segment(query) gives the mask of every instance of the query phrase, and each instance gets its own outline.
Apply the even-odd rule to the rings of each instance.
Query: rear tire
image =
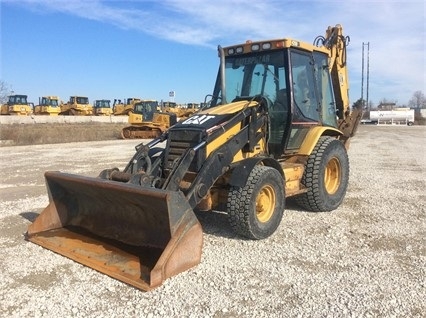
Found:
[[[301,183],[308,189],[307,193],[302,194],[296,197],[296,201],[299,205],[307,210],[315,212],[320,212],[331,211],[337,208],[342,202],[347,190],[349,175],[349,162],[347,152],[342,142],[332,137],[326,136],[322,136],[319,140],[313,151],[309,157],[306,165],[304,174]]]
[[[285,197],[284,180],[278,171],[274,168],[263,166],[255,166],[249,176],[246,185],[243,187],[232,186],[229,192],[227,204],[228,219],[233,230],[240,235],[252,239],[263,239],[268,237],[274,233],[280,224],[284,211]]]

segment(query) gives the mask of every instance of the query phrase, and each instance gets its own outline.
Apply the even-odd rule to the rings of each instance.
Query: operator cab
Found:
[[[10,95],[9,97],[8,95],[8,100],[7,104],[10,105],[26,105],[28,104],[27,99],[27,95]]]
[[[134,109],[134,113],[142,115],[144,121],[152,121],[153,119],[154,113],[157,111],[158,103],[157,101],[140,101],[135,104]]]
[[[328,64],[328,53],[317,47],[306,43],[289,40],[274,40],[269,42],[256,43],[248,42],[243,45],[219,49],[221,64],[216,82],[210,107],[243,100],[256,100],[261,99],[267,108],[270,120],[268,143],[270,152],[275,155],[282,155],[285,150],[290,153],[299,149],[309,130],[314,126],[323,125],[337,127],[336,109],[331,79]]]

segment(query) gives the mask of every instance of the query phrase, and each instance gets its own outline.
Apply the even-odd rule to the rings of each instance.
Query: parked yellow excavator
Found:
[[[158,101],[154,100],[141,100],[135,103],[133,111],[129,113],[128,121],[130,125],[122,129],[121,136],[124,139],[133,139],[137,138],[144,139],[149,139],[156,138],[162,135],[166,130],[177,122],[176,114],[172,113],[168,113],[158,112]]]
[[[34,107],[34,114],[37,115],[44,115],[57,116],[61,111],[60,104],[60,100],[58,96],[44,96],[40,98],[39,99],[39,104]]]
[[[349,173],[348,146],[357,129],[363,110],[349,106],[346,51],[350,39],[344,36],[341,25],[327,28],[325,36],[318,37],[312,45],[298,40],[282,39],[243,43],[223,48],[219,46],[220,67],[210,103],[196,114],[174,125],[159,137],[145,144],[138,145],[134,155],[122,172],[117,168],[106,169],[96,178],[57,172],[45,172],[50,203],[29,227],[27,233],[28,240],[143,290],[149,290],[160,285],[168,278],[200,263],[203,241],[203,230],[193,210],[225,210],[232,228],[241,236],[257,240],[267,238],[276,231],[283,216],[286,199],[292,197],[303,208],[310,211],[331,211],[339,207],[344,199],[348,184]]]

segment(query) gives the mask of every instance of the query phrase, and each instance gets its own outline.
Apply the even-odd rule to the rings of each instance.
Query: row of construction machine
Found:
[[[39,99],[39,104],[34,107],[34,114],[37,115],[87,115],[108,116],[112,115],[111,101],[106,99],[100,100],[95,100],[92,106],[87,97],[75,96],[71,96],[69,101],[66,103],[61,102],[58,96],[45,96],[40,98]]]
[[[316,37],[313,44],[290,38],[248,42],[219,48],[219,70],[213,91],[206,106],[190,117],[173,125],[157,138],[137,146],[134,154],[123,170],[114,167],[102,170],[97,178],[58,172],[45,172],[50,203],[29,227],[26,236],[28,240],[140,289],[149,290],[161,285],[165,279],[196,266],[201,260],[203,241],[203,230],[193,210],[222,211],[227,215],[230,226],[239,236],[256,240],[265,239],[276,232],[283,217],[287,199],[292,198],[303,209],[315,212],[336,210],[342,203],[348,187],[349,177],[348,144],[356,132],[362,113],[362,109],[350,107],[346,49],[349,42],[340,25],[326,28],[325,36]]]
[[[9,95],[7,103],[1,106],[0,115],[28,115],[32,114],[37,115],[89,115],[93,114],[93,107],[90,105],[87,97],[71,96],[69,101],[66,103],[61,102],[58,96],[46,96],[40,97],[38,105],[35,105],[27,101],[27,95]]]
[[[27,95],[10,95],[7,104],[1,105],[0,112],[1,115],[50,115],[54,116],[59,115],[96,115],[100,116],[121,115],[128,115],[133,112],[136,104],[143,100],[139,98],[127,98],[124,103],[116,99],[111,108],[111,101],[106,99],[94,101],[93,105],[89,103],[88,97],[80,96],[71,96],[68,102],[64,103],[60,100],[58,96],[44,96],[39,98],[39,103],[35,106],[31,103],[27,103]],[[163,112],[175,114],[178,118],[183,119],[188,117],[198,110],[198,104],[193,103],[189,103],[186,108],[178,107],[176,103],[167,102],[163,108]],[[160,105],[158,105],[156,110],[161,111]],[[128,121],[133,124],[134,119]]]
[[[27,100],[28,95],[9,95],[7,103],[1,105],[0,108],[0,115],[28,115],[32,113],[33,113],[33,107],[34,107],[33,103],[29,103]]]

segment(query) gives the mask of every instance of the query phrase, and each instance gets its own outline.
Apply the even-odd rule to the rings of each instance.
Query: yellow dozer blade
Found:
[[[138,288],[147,291],[162,284],[165,279],[184,271],[200,263],[202,248],[202,228],[187,200],[181,192],[147,188],[131,184],[56,172],[46,172],[45,177],[49,195],[49,204],[28,228],[27,235],[28,240]]]

